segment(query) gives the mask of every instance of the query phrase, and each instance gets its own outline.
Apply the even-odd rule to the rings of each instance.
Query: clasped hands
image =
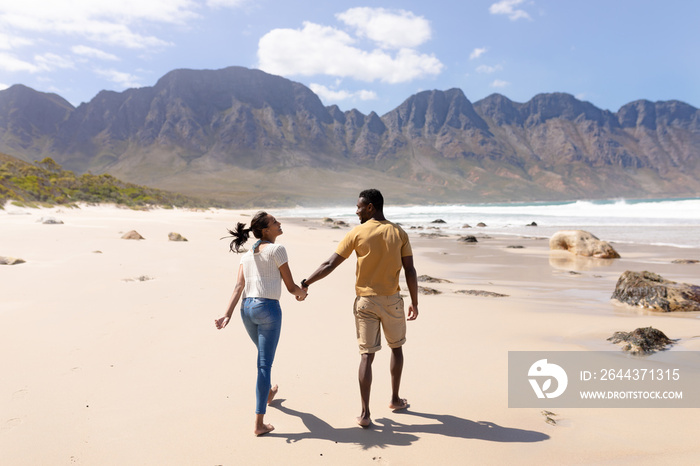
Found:
[[[295,296],[296,300],[302,302],[300,301],[304,301],[308,295],[308,286],[304,287],[300,287],[304,293],[304,296]]]

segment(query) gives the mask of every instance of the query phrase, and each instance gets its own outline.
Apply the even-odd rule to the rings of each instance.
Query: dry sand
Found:
[[[390,391],[388,369],[390,352],[385,347],[375,358],[372,403],[373,428],[361,429],[353,422],[360,409],[357,381],[358,358],[352,316],[354,257],[343,264],[331,276],[312,286],[307,301],[299,304],[286,292],[282,299],[284,322],[272,379],[280,386],[279,399],[265,417],[277,430],[259,439],[253,435],[255,367],[255,351],[236,315],[227,329],[217,331],[212,321],[223,314],[233,286],[239,259],[221,238],[236,221],[250,219],[251,211],[126,210],[108,206],[35,210],[9,206],[0,213],[0,256],[22,257],[24,264],[0,267],[0,465],[120,465],[397,464],[696,464],[700,454],[697,438],[698,409],[557,409],[557,425],[548,425],[538,409],[509,409],[507,397],[507,355],[509,350],[619,350],[605,340],[616,331],[652,326],[679,340],[671,351],[700,351],[700,321],[697,315],[659,315],[614,304],[609,299],[617,279],[624,270],[650,270],[676,281],[698,283],[700,265],[670,264],[674,258],[700,258],[697,250],[616,245],[623,259],[597,263],[549,253],[547,240],[481,238],[478,244],[462,244],[453,239],[412,236],[417,272],[452,282],[421,285],[442,290],[442,295],[420,295],[420,318],[409,325],[402,393],[412,404],[408,412],[394,413],[388,407]],[[288,249],[291,269],[298,283],[332,253],[346,229],[330,229],[317,220],[282,220],[285,234],[277,240]],[[457,290],[484,290],[509,295],[498,299],[459,294]],[[141,241],[119,239],[132,228],[147,238]],[[65,222],[61,225],[44,225],[36,221],[49,215]],[[189,242],[168,242],[170,231],[180,232]]]

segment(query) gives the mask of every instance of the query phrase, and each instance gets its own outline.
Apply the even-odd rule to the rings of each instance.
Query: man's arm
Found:
[[[325,277],[335,270],[335,268],[343,262],[345,258],[336,253],[335,253],[319,266],[317,270],[312,273],[308,278],[304,280],[304,284],[306,285],[306,289],[311,284]]]
[[[417,275],[413,261],[413,256],[404,256],[402,259],[402,264],[404,269],[405,277],[411,300],[408,310],[408,315],[407,320],[415,320],[418,316],[418,286]]]

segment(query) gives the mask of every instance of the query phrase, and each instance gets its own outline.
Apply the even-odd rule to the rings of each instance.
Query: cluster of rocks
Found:
[[[489,297],[505,297],[509,295],[480,290],[459,290],[454,293],[463,294],[474,296]],[[451,281],[444,279],[437,278],[427,275],[421,275],[417,277],[419,282],[428,283],[452,283]],[[423,286],[419,286],[418,290],[420,294],[429,295],[433,295],[442,294],[442,291],[436,289]]]
[[[135,230],[132,230],[122,235],[121,239],[134,240],[146,240],[143,236]],[[169,232],[168,237],[169,241],[184,242],[189,241],[179,233],[173,232]]]
[[[342,220],[335,220],[331,218],[327,217],[325,217],[322,221],[324,224],[329,226],[334,229],[338,229],[347,227],[351,226],[348,223]]]

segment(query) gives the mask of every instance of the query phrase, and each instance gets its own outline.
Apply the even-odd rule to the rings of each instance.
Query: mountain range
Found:
[[[175,70],[162,77],[154,86],[116,92],[103,90],[89,102],[74,106],[61,97],[16,84],[0,92],[0,151],[29,162],[49,156],[65,168],[76,172],[109,173],[126,181],[201,196],[213,197],[232,205],[313,205],[352,202],[364,187],[379,187],[391,203],[458,203],[619,198],[690,197],[700,196],[700,110],[680,101],[651,102],[644,99],[629,103],[613,113],[564,93],[541,94],[522,104],[496,93],[472,104],[460,89],[423,91],[407,98],[400,106],[381,116],[324,105],[316,94],[300,83],[252,69],[231,67],[218,70]]]

